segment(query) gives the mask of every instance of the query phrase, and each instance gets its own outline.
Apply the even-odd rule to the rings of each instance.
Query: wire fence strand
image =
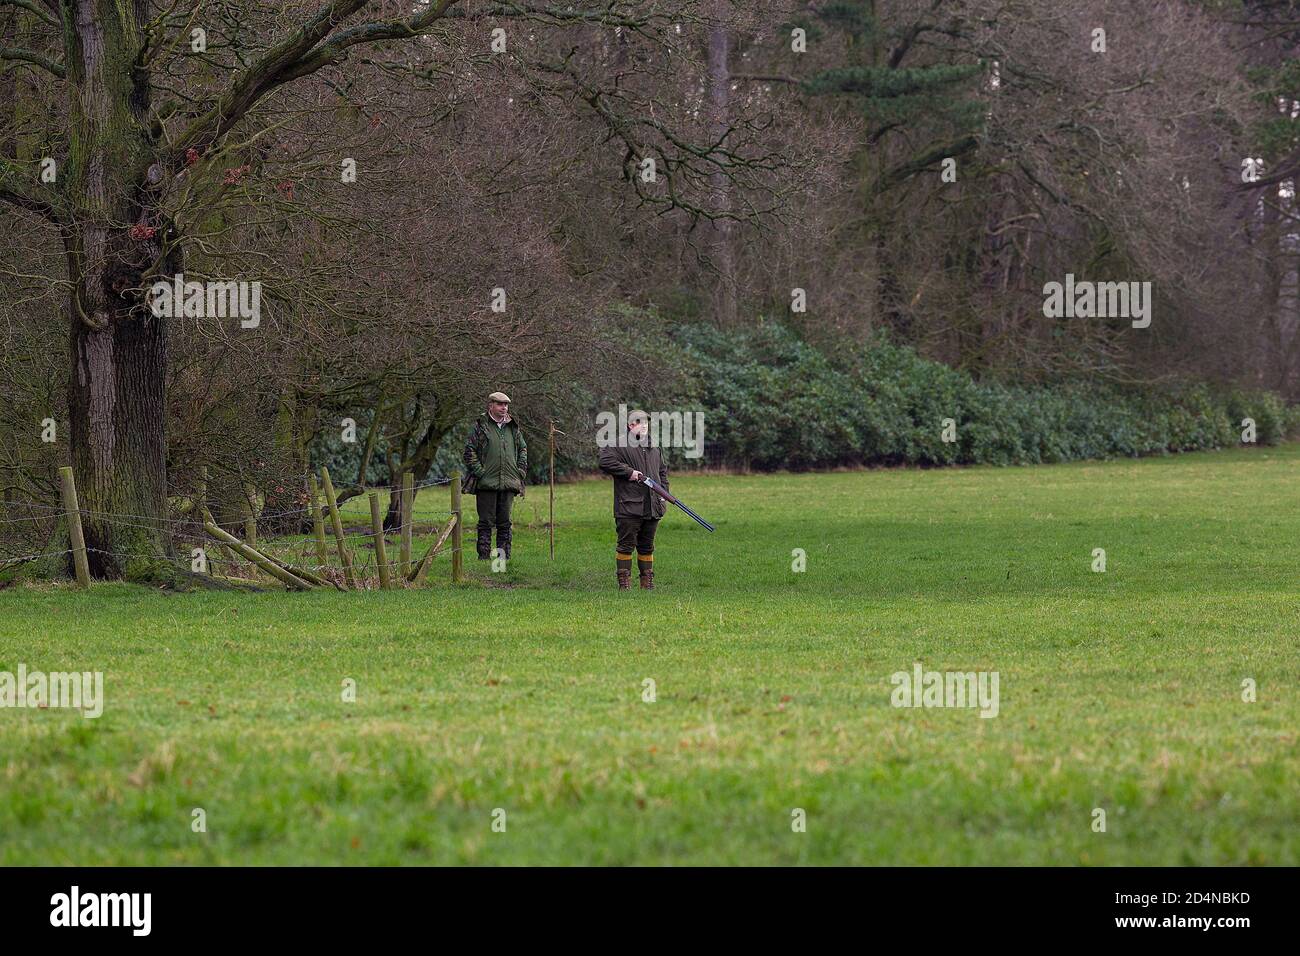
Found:
[[[158,561],[193,570],[195,545],[201,550],[206,567],[251,568],[255,576],[259,569],[254,562],[216,556],[222,550],[235,555],[231,547],[207,534],[204,520],[183,513],[154,516],[81,507],[76,512],[91,524],[105,523],[166,534],[169,544],[168,553],[157,556]],[[67,513],[63,507],[36,501],[2,501],[0,509],[24,509],[34,513],[0,519],[0,535],[8,534],[12,540],[35,543],[39,536],[17,526],[30,526],[33,533],[43,524],[60,521]],[[306,572],[342,574],[342,566],[337,563],[308,563],[315,554],[311,535],[307,534],[301,541],[293,542],[294,534],[270,536],[255,546],[275,562],[283,563],[271,550],[295,552],[299,560],[293,565]],[[401,524],[376,532],[368,523],[363,529],[354,524],[344,532],[346,539],[357,542],[361,549],[353,557],[356,576],[368,582],[378,576],[378,557],[373,538],[400,535]],[[446,529],[444,518],[454,515],[454,511],[416,509],[414,499],[420,490],[450,485],[454,478],[441,475],[412,483],[411,525],[421,517],[431,524],[434,535]],[[0,569],[48,558],[58,558],[73,554],[77,549],[46,550],[38,548],[24,550],[0,538]],[[300,507],[245,515],[255,521],[268,523],[295,517],[314,518],[318,506],[323,518],[330,510],[322,494],[315,503],[306,502]],[[336,490],[347,501],[374,493],[399,494],[408,490],[402,485],[345,485]],[[139,556],[87,544],[84,551],[125,562]],[[307,482],[308,473],[275,483],[281,488]],[[398,581],[402,579],[400,560],[394,558],[387,561]],[[167,497],[193,500],[193,494],[174,490]],[[412,567],[420,560],[412,555],[410,563]]]

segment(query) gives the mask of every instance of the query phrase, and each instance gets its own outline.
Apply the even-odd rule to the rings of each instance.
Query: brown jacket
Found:
[[[665,502],[644,484],[629,480],[633,468],[657,481],[669,491],[668,471],[659,448],[634,445],[626,447],[605,447],[600,449],[598,458],[601,470],[614,478],[614,517],[662,518],[665,512]]]

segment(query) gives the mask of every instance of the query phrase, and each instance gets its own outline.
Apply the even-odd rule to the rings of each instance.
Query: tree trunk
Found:
[[[307,413],[295,388],[288,386],[280,392],[275,416],[277,459],[272,472],[263,483],[264,504],[262,522],[268,535],[309,534],[312,527],[310,512],[305,502],[306,488],[306,474],[310,469],[309,454],[310,432],[307,422]]]
[[[1277,221],[1276,252],[1275,258],[1277,279],[1275,305],[1272,315],[1273,367],[1264,387],[1276,390],[1289,397],[1293,396],[1300,372],[1295,366],[1300,334],[1300,237],[1296,222],[1298,208],[1293,193],[1285,194],[1280,190],[1270,190],[1271,197],[1280,208],[1275,217]]]
[[[71,457],[81,505],[91,573],[98,578],[155,578],[159,560],[170,556],[169,538],[166,533],[166,450],[165,429],[166,337],[165,320],[146,315],[113,314],[106,329],[93,330],[81,321],[72,322],[71,351],[73,365],[69,391]]]
[[[430,422],[410,459],[402,463],[404,467],[393,470],[390,482],[393,486],[385,519],[384,527],[389,530],[399,527],[401,519],[400,472],[407,471],[412,473],[417,486],[427,479],[437,453],[444,437],[450,430],[452,425],[436,414]]]
[[[175,580],[166,525],[166,400],[167,319],[154,316],[145,305],[142,290],[148,268],[162,257],[163,225],[149,219],[145,172],[152,160],[152,145],[146,137],[149,91],[146,73],[133,60],[144,39],[140,29],[141,3],[118,0],[77,0],[64,6],[75,21],[68,59],[68,78],[71,85],[68,156],[58,176],[71,213],[65,235],[72,286],[69,314],[71,329],[69,399],[71,458],[84,515],[83,523],[93,576],[139,580]],[[179,265],[178,256],[158,271]],[[138,223],[145,232],[130,230]]]
[[[708,39],[708,79],[711,137],[716,143],[726,134],[730,125],[730,77],[728,58],[730,40],[726,24],[729,12],[725,0],[715,0],[713,11],[716,20],[710,27]],[[710,255],[718,272],[711,297],[715,320],[725,328],[733,327],[738,319],[736,259],[733,238],[733,223],[725,218],[712,222],[710,232]],[[729,213],[731,206],[730,183],[723,171],[715,171],[711,177],[711,188],[716,209],[721,214]]]

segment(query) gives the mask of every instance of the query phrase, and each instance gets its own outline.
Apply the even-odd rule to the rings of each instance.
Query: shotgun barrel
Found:
[[[715,531],[715,527],[684,504],[657,482],[647,476],[643,475],[641,481],[667,502],[676,506],[708,531],[711,532]]]

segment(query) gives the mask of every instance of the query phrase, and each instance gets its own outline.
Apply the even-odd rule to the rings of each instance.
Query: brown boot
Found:
[[[650,590],[654,589],[653,578],[653,555],[642,555],[638,554],[637,559],[639,575],[639,580],[641,589]]]
[[[621,591],[630,589],[630,579],[631,573],[630,569],[618,569],[616,572],[617,576],[618,588]]]

